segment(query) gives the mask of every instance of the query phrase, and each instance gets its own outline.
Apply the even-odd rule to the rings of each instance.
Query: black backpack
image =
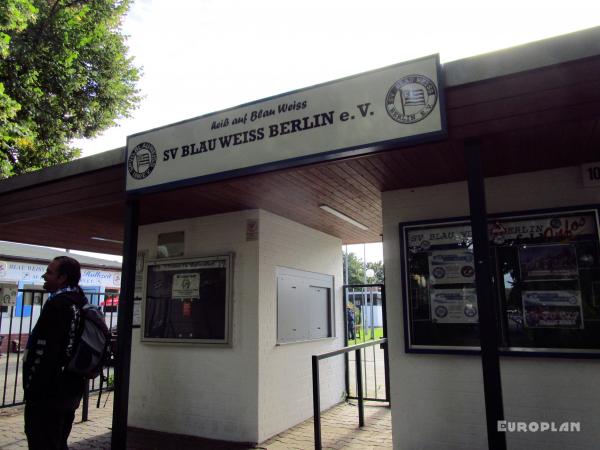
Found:
[[[86,303],[81,308],[77,308],[80,313],[78,332],[71,352],[68,361],[65,366],[66,371],[76,374],[88,379],[96,378],[109,363],[111,356],[111,334],[106,325],[100,307]]]

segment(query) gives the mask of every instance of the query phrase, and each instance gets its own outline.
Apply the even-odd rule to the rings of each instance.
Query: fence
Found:
[[[346,313],[344,317],[345,339],[345,346],[363,344],[387,337],[386,307],[385,288],[383,284],[365,284],[361,285],[344,285],[344,301]],[[384,402],[390,402],[389,381],[389,361],[386,341],[379,346],[370,345],[361,347],[360,357],[361,365],[356,364],[355,353],[345,353],[346,369],[346,391],[348,399],[358,399],[357,393],[358,387],[354,381],[358,379],[356,371],[360,369],[363,382],[363,392],[365,400]]]
[[[29,336],[39,317],[44,304],[48,300],[49,294],[43,290],[31,289],[19,289],[17,305],[11,306],[2,306],[2,311],[0,317],[0,380],[2,388],[0,394],[2,398],[0,408],[4,408],[23,404],[23,393],[21,379],[22,354]],[[118,307],[114,298],[118,298],[118,293],[86,293],[89,302],[102,308],[107,326],[116,338],[116,331]],[[89,381],[89,392],[95,392],[112,389],[111,385],[114,378],[114,367],[107,367],[101,376]],[[84,401],[83,420],[87,419],[87,395]]]

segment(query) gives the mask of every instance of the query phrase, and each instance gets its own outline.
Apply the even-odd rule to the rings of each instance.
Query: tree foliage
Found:
[[[79,155],[80,150],[69,146],[70,140],[83,137],[89,138],[115,124],[116,119],[128,116],[140,100],[135,85],[139,77],[139,71],[127,56],[125,38],[120,32],[120,20],[129,8],[130,0],[1,0],[0,5],[0,178],[22,173],[70,160]]]
[[[363,265],[363,261],[357,257],[357,255],[351,252],[348,256],[347,260],[348,264],[348,280],[344,282],[347,284],[365,284],[365,268]],[[374,277],[366,277],[366,284],[371,284],[384,283],[384,270],[382,261],[375,262],[366,262],[366,269],[372,269],[374,272]],[[344,254],[343,261],[344,276],[346,276],[346,258]]]
[[[366,266],[367,270],[371,268],[374,272],[374,277],[367,277],[367,283],[372,284],[380,283],[383,284],[384,282],[384,266],[382,261],[375,262],[367,262]]]

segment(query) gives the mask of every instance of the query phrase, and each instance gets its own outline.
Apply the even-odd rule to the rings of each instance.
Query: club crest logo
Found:
[[[437,306],[434,311],[436,316],[440,318],[445,318],[448,314],[449,311],[448,310],[445,306],[440,306],[442,305],[438,306]]]
[[[472,318],[476,316],[477,314],[477,308],[473,305],[466,305],[464,309],[464,315],[467,317]]]
[[[434,82],[428,78],[422,75],[409,75],[398,80],[389,90],[386,96],[385,105],[388,115],[395,121],[404,124],[414,124],[426,118],[433,110],[437,104],[438,96],[438,90]]]
[[[148,177],[155,167],[157,159],[157,154],[153,145],[147,142],[144,142],[137,145],[130,154],[127,163],[128,173],[135,179],[140,180]]]

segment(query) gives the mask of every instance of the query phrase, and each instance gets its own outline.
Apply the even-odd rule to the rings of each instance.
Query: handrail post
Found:
[[[382,346],[384,353],[384,368],[385,386],[386,400],[391,404],[390,376],[389,369],[389,351],[388,342],[386,341]],[[387,338],[387,310],[385,289],[385,285],[381,285],[382,310],[383,320],[383,338]]]
[[[319,384],[319,361],[318,356],[314,355],[312,357],[312,370],[313,392],[314,425],[314,440],[315,450],[322,450],[321,433],[320,401]]]
[[[349,324],[347,319],[348,311],[347,313],[348,303],[348,290],[347,286],[343,286],[343,303],[344,307],[342,317],[343,315],[344,329],[344,347],[348,347],[348,340],[350,336],[348,332],[348,328]],[[346,398],[350,397],[350,390],[349,367],[349,360],[348,353],[344,353],[344,368],[345,390]]]
[[[361,349],[357,349],[355,352],[357,383],[358,408],[359,410],[359,427],[364,427],[364,409],[363,392],[362,379],[361,356]]]
[[[345,347],[337,350],[319,355],[312,355],[313,404],[314,426],[314,437],[315,449],[322,450],[321,427],[320,402],[319,363],[320,360],[344,354],[345,355],[352,351],[355,351],[356,372],[358,396],[359,418],[359,426],[364,428],[364,405],[363,386],[361,349],[379,344],[380,345],[387,343],[387,338],[383,338],[369,343],[365,343],[349,347]]]
[[[86,380],[85,383],[84,391],[82,401],[82,422],[84,422],[88,421],[89,401],[89,380]]]

